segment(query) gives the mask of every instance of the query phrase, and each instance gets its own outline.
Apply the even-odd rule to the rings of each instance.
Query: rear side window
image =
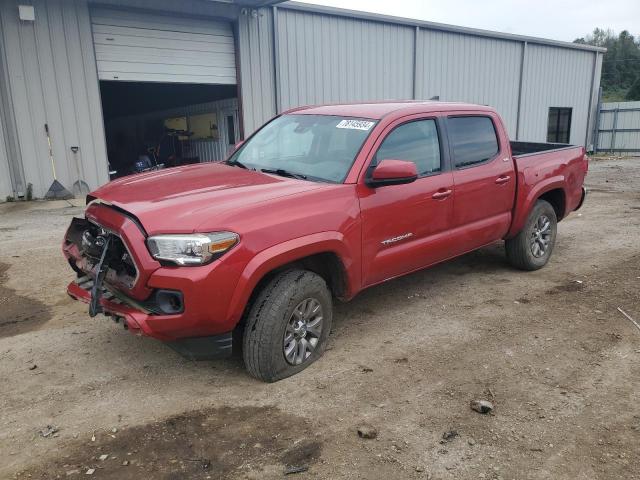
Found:
[[[376,157],[377,164],[386,159],[403,160],[414,162],[419,175],[425,175],[441,171],[440,149],[437,128],[434,119],[414,121],[400,125],[389,133],[378,150]]]
[[[499,151],[497,136],[492,120],[488,117],[480,116],[469,116],[465,117],[450,117],[447,122],[450,142],[452,146],[456,167],[463,167],[481,163],[494,157]]]

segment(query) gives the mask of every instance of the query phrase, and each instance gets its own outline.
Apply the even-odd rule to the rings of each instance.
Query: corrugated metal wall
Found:
[[[418,37],[417,74],[417,99],[427,99],[437,96],[444,101],[459,101],[489,105],[496,108],[505,122],[511,137],[515,139],[518,108],[518,97],[522,51],[522,43],[498,39],[482,38],[456,33],[420,29]]]
[[[187,156],[198,156],[201,162],[220,161],[226,159],[228,147],[224,141],[226,133],[226,124],[223,114],[225,110],[238,110],[238,99],[229,99],[180,107],[133,116],[116,118],[110,121],[106,126],[110,136],[126,135],[134,145],[141,145],[147,143],[145,136],[149,129],[149,124],[160,123],[167,118],[194,115],[208,113],[216,113],[220,137],[220,140],[191,140],[187,143],[192,147]],[[158,141],[155,137],[152,141]]]
[[[278,29],[278,44],[280,105],[282,110],[300,105],[358,101],[411,98],[413,94],[414,31],[411,27],[283,9],[278,9],[277,23]]]
[[[32,183],[35,196],[42,197],[53,180],[49,159],[44,124],[49,124],[58,178],[69,189],[77,178],[85,179],[92,188],[108,181],[106,155],[97,74],[87,4],[82,0],[2,0],[0,4],[1,37],[7,70],[8,82],[0,87],[6,89],[3,108],[11,113],[15,122],[15,135],[20,155],[11,160],[17,164],[15,170],[24,174],[16,188],[24,192],[27,183]],[[20,21],[18,15],[18,3],[32,3],[35,8],[36,22]],[[76,159],[70,146],[80,146]]]
[[[0,150],[0,157],[4,156],[4,162],[0,162],[0,175],[4,178],[0,183],[0,201],[2,201],[8,196],[24,195],[26,185],[23,179],[24,177],[20,160],[21,156],[19,149],[15,119],[13,114],[12,103],[8,86],[10,82],[7,67],[5,50],[3,41],[0,41],[0,142],[3,144]],[[2,26],[0,14],[0,28]],[[0,40],[2,36],[0,33]]]
[[[234,40],[239,51],[242,118],[246,136],[279,111],[302,104],[412,98],[427,99],[438,94],[441,99],[493,104],[504,117],[512,137],[517,129],[521,140],[545,141],[549,106],[573,107],[571,143],[584,144],[595,118],[595,93],[599,86],[601,54],[568,45],[543,45],[546,41],[419,22],[292,3],[255,10],[220,2],[156,0],[99,0],[95,3],[178,12],[238,19]],[[0,98],[5,135],[4,144],[14,190],[24,191],[27,183],[33,183],[35,196],[43,196],[52,179],[43,124],[49,123],[60,180],[68,187],[79,177],[95,187],[108,180],[106,154],[95,56],[87,0],[0,0]],[[18,18],[18,3],[35,5],[36,22],[21,22]],[[80,146],[77,159],[69,147]],[[517,85],[522,67],[522,89]],[[7,169],[0,162],[0,173]],[[6,191],[6,180],[0,186]]]
[[[589,99],[592,93],[591,87],[594,57],[594,52],[567,49],[540,45],[528,44],[524,69],[524,76],[520,125],[520,138],[524,140],[539,141],[546,141],[549,107],[569,107],[573,109],[571,126],[570,143],[584,145],[589,116]]]
[[[582,145],[590,143],[595,112],[596,96],[600,81],[601,55],[579,47],[537,44],[533,39],[504,34],[465,33],[463,27],[451,32],[443,26],[429,26],[426,22],[404,23],[403,19],[387,19],[372,14],[344,13],[336,9],[285,3],[274,8],[258,10],[255,18],[250,11],[240,16],[239,27],[242,97],[245,131],[247,136],[278,111],[306,104],[394,99],[429,99],[437,95],[442,100],[471,102],[494,106],[501,114],[512,138],[546,142],[549,107],[573,107],[571,142]]]
[[[0,103],[0,201],[2,201],[8,196],[12,196],[13,194],[8,159],[9,157],[6,146],[6,137],[2,112],[2,106]]]
[[[601,111],[599,115],[599,125],[598,150],[603,152],[612,151],[618,154],[625,154],[640,155],[640,101],[634,102],[614,102],[601,104]],[[616,131],[614,136],[614,126]]]
[[[273,17],[271,9],[259,9],[255,18],[247,11],[239,16],[237,38],[240,55],[240,87],[242,98],[241,103],[245,137],[254,131],[276,113],[276,101],[273,40]]]

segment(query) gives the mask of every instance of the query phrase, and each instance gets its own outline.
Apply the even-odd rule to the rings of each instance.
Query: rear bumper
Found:
[[[107,290],[105,290],[99,302],[103,309],[105,314],[116,319],[122,319],[126,328],[132,333],[146,335],[162,341],[185,357],[194,360],[203,360],[228,357],[232,351],[232,331],[216,335],[181,338],[172,329],[167,330],[166,325],[180,325],[182,315],[157,315],[144,312],[116,297]],[[83,285],[75,281],[71,282],[67,288],[67,293],[73,298],[87,304],[91,302],[91,279]]]

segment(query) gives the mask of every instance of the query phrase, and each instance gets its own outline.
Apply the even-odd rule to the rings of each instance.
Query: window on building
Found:
[[[376,155],[376,159],[378,163],[385,159],[404,160],[415,163],[419,176],[441,171],[441,162],[439,140],[435,120],[430,119],[410,122],[397,127],[385,138]]]
[[[572,113],[572,108],[549,107],[547,141],[551,143],[564,143],[568,144],[570,140],[570,133]]]
[[[483,116],[466,116],[464,117],[450,117],[447,123],[450,141],[453,148],[455,163],[456,167],[463,167],[481,163],[494,157],[499,152],[499,146],[496,132],[491,118]]]

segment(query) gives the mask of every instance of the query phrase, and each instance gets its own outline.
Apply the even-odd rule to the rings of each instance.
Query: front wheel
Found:
[[[505,245],[507,258],[511,264],[517,268],[530,271],[540,269],[548,262],[553,250],[557,233],[557,217],[554,209],[547,201],[538,200],[531,212],[522,230],[513,238],[506,240]]]
[[[330,292],[324,280],[318,275],[310,271],[302,270],[289,270],[276,275],[259,293],[248,315],[243,338],[243,357],[248,373],[262,381],[273,382],[295,374],[306,368],[322,355],[330,331],[332,319],[332,301]]]

